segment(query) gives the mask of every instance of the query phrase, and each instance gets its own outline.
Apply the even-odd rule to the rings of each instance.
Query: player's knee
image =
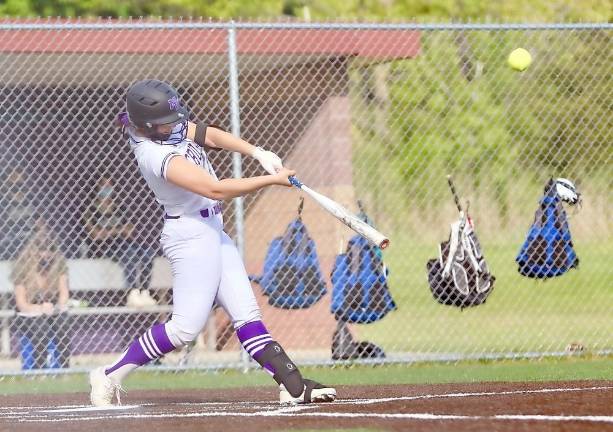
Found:
[[[171,319],[166,325],[166,330],[169,338],[171,342],[174,346],[178,348],[188,344],[194,341],[197,337],[201,330],[200,328],[196,328],[193,326],[184,325],[175,321]]]
[[[262,315],[258,306],[244,316],[237,319],[233,320],[233,328],[236,330],[246,324],[251,322],[258,321],[262,321]]]

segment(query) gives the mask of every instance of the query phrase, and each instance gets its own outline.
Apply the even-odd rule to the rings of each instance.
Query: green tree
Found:
[[[281,0],[261,0],[256,2],[243,0],[136,0],[129,1],[114,0],[6,0],[0,4],[0,13],[12,16],[31,16],[94,17],[98,16],[109,17],[129,17],[149,16],[178,17],[212,17],[217,18],[248,17],[262,17],[271,18],[279,15],[282,5]]]
[[[87,16],[125,17],[154,16],[233,18],[272,18],[284,15],[302,19],[305,15],[305,7],[312,19],[320,20],[339,19],[404,20],[414,18],[429,20],[469,19],[506,21],[515,20],[546,21],[607,21],[613,19],[610,0],[512,0],[503,2],[474,0],[257,0],[134,0],[130,1],[112,0],[2,0],[0,4],[0,13],[11,16],[60,16],[64,17]]]
[[[385,75],[386,94],[382,95],[375,71],[380,65],[356,66],[352,78],[354,116],[357,132],[354,137],[357,146],[354,164],[370,161],[357,169],[359,188],[363,191],[374,190],[393,195],[381,200],[382,214],[395,214],[393,207],[410,208],[412,203],[426,203],[421,210],[428,212],[428,205],[437,206],[438,201],[449,198],[442,179],[449,171],[471,181],[471,188],[476,194],[487,193],[503,224],[508,221],[510,205],[515,205],[511,190],[535,190],[549,175],[567,176],[596,188],[607,189],[595,180],[610,178],[609,157],[613,119],[608,95],[612,84],[608,51],[612,36],[606,31],[496,31],[437,31],[422,33],[420,55],[415,59],[394,61]],[[524,46],[534,54],[534,63],[525,73],[514,72],[506,63],[507,54],[517,46]],[[375,184],[380,178],[385,184]]]

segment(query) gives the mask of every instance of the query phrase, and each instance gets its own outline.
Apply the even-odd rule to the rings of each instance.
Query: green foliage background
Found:
[[[356,18],[378,20],[395,20],[411,18],[436,19],[472,19],[554,21],[570,21],[577,20],[602,22],[613,19],[613,8],[610,0],[512,0],[503,2],[472,0],[256,0],[135,0],[131,1],[113,0],[5,0],[0,2],[0,14],[15,16],[61,16],[65,17],[86,16],[134,17],[143,16],[198,16],[220,18],[272,18],[283,16],[302,18],[306,16],[318,20]]]
[[[355,66],[352,70],[352,105],[355,126],[354,137],[355,146],[354,165],[360,195],[376,190],[377,216],[398,215],[409,228],[413,220],[398,209],[411,209],[421,216],[433,214],[443,200],[451,203],[444,176],[452,172],[469,195],[475,211],[495,222],[495,229],[508,226],[514,216],[532,213],[540,190],[549,176],[572,178],[589,197],[588,212],[596,219],[609,218],[608,206],[603,205],[604,213],[595,210],[598,201],[606,200],[610,190],[613,116],[610,94],[612,57],[609,50],[612,33],[605,30],[555,31],[437,31],[421,33],[421,54],[413,59],[396,61],[390,64]],[[506,55],[519,45],[527,48],[534,57],[534,64],[524,73],[514,72],[506,63]],[[426,225],[434,225],[429,218],[424,226],[415,221],[414,231],[422,233]]]

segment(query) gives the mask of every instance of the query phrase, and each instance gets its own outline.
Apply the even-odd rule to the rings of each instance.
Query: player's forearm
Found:
[[[274,184],[273,176],[268,175],[262,176],[246,178],[230,178],[219,181],[207,191],[209,195],[203,195],[216,200],[226,200],[245,195],[249,193]]]
[[[242,139],[222,130],[212,127],[208,127],[206,133],[207,139],[210,139],[216,147],[227,150],[238,152],[246,156],[252,156],[256,148],[255,146]]]
[[[171,159],[166,170],[166,178],[170,183],[205,197],[216,200],[222,200],[229,199],[249,193],[278,182],[275,177],[271,175],[247,178],[216,180],[204,170],[182,157],[176,156]]]
[[[26,290],[25,286],[21,284],[17,284],[15,287],[15,304],[18,311],[24,313],[32,313],[41,312],[41,308],[40,305],[34,304],[29,302],[26,297]]]
[[[33,304],[26,301],[27,302],[16,302],[16,307],[19,312],[26,313],[36,313],[41,311],[41,307],[37,304]]]
[[[59,284],[59,291],[58,306],[63,307],[65,306],[68,301],[69,297],[68,278],[66,274],[64,274],[60,277]]]
[[[291,187],[289,177],[295,175],[295,171],[287,168],[282,168],[275,174],[248,178],[228,179],[215,182],[216,192],[213,194],[218,197],[214,199],[228,199],[247,194],[267,186],[276,185]]]

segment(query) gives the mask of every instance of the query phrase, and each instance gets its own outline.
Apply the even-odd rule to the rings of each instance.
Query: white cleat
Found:
[[[112,382],[110,378],[104,372],[104,367],[100,367],[90,371],[89,378],[91,388],[90,395],[91,404],[97,407],[114,406],[113,399],[117,397],[117,405],[121,405],[120,394],[121,386]]]
[[[280,404],[299,404],[333,402],[336,398],[336,389],[322,385],[312,380],[304,379],[305,387],[303,392],[299,397],[294,397],[288,392],[283,384],[279,385],[280,391]]]

